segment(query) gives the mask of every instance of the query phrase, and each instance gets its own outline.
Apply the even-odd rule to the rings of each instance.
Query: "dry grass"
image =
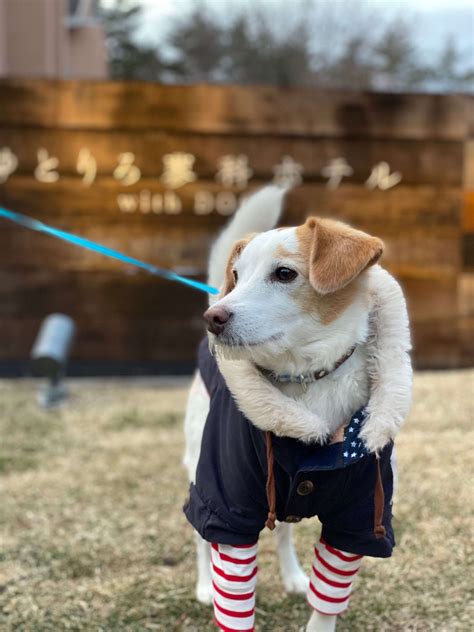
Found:
[[[193,597],[194,571],[192,534],[180,510],[188,486],[180,464],[182,449],[182,414],[186,396],[184,388],[159,388],[151,383],[73,382],[71,403],[62,411],[46,414],[36,408],[31,382],[0,382],[0,465],[1,499],[0,526],[2,537],[0,549],[0,629],[33,631],[86,630],[104,631],[147,630],[200,632],[213,629],[210,610],[197,604]],[[416,376],[414,410],[398,443],[401,480],[395,508],[398,546],[392,560],[366,560],[350,608],[339,624],[338,631],[472,630],[468,613],[469,565],[472,499],[472,399],[474,372],[423,373]],[[259,631],[297,631],[305,622],[309,613],[303,598],[286,598],[279,583],[271,538],[265,533],[261,539],[258,611]],[[315,521],[307,521],[296,528],[298,550],[306,566],[310,564],[312,544],[319,530]]]

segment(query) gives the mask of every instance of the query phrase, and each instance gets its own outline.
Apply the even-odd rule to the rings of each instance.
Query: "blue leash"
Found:
[[[206,293],[215,295],[219,293],[219,290],[213,287],[195,280],[184,277],[166,269],[160,268],[124,254],[90,240],[81,237],[55,228],[47,225],[42,222],[19,213],[12,212],[0,206],[0,216],[24,227],[35,231],[44,233],[83,248],[135,266],[145,270],[150,273],[166,279],[184,284]]]

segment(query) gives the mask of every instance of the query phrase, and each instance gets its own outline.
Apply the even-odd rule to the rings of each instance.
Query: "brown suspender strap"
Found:
[[[386,531],[383,522],[384,506],[385,502],[380,465],[380,458],[375,454],[376,464],[376,476],[374,494],[374,533],[376,538],[380,538],[385,537]]]
[[[272,530],[275,528],[276,514],[276,493],[274,473],[274,460],[272,440],[272,433],[266,430],[265,435],[266,446],[267,464],[267,473],[266,492],[269,511],[268,512],[268,516],[265,524],[268,529]]]

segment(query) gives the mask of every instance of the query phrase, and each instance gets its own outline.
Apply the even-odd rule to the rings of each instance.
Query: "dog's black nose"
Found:
[[[204,317],[207,323],[209,331],[214,334],[217,335],[221,334],[224,330],[227,323],[231,317],[233,313],[227,311],[224,307],[215,306],[210,308],[204,313]]]

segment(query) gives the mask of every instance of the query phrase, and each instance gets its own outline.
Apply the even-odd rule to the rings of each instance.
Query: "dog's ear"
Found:
[[[331,220],[310,217],[301,228],[309,260],[309,280],[315,290],[322,294],[328,294],[343,288],[360,275],[364,270],[378,261],[383,252],[384,244],[380,239],[354,229],[343,223]]]
[[[232,249],[227,262],[225,274],[224,285],[222,293],[222,296],[225,296],[233,290],[235,286],[235,282],[233,272],[233,267],[235,262],[238,258],[244,249],[251,240],[254,235],[241,239],[235,243]]]

